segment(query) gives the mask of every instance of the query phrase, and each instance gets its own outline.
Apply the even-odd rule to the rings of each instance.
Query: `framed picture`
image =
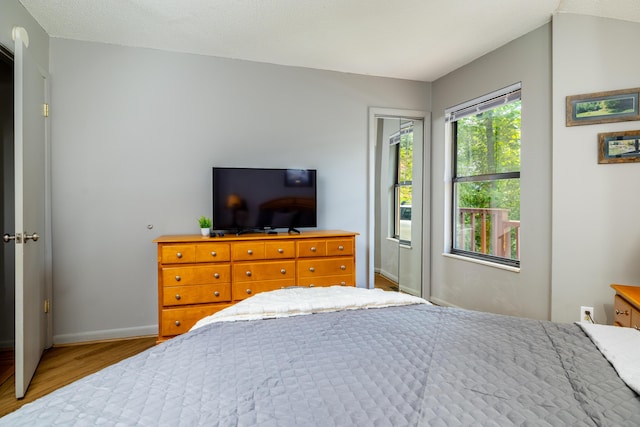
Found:
[[[566,97],[566,126],[570,126],[616,122],[634,120],[640,120],[639,100],[640,88],[634,88],[635,89],[620,90],[571,96]]]
[[[640,130],[630,131],[602,133],[598,133],[598,164],[614,163],[640,162]]]

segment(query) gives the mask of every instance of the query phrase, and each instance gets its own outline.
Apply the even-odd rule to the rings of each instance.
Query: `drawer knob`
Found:
[[[284,250],[281,248],[279,248],[278,251],[278,253],[282,254],[283,252],[284,254]]]
[[[179,282],[180,280],[181,282],[181,277],[180,275],[176,275],[175,278],[175,280]]]
[[[252,253],[254,252],[250,249],[246,252],[250,255],[254,254]]]
[[[280,270],[281,274],[286,274],[286,270],[284,268]]]
[[[176,257],[180,259],[181,257],[182,259],[182,254],[181,252],[177,252],[176,255]]]
[[[250,289],[246,289],[246,293],[249,294],[253,293],[252,292],[252,290]]]
[[[178,320],[176,320],[175,323],[176,326],[180,326],[181,324],[182,323]]]
[[[314,267],[310,267],[309,270],[311,272],[315,272],[315,268]]]
[[[175,297],[176,300],[180,300],[181,298],[180,294],[176,294]]]
[[[313,283],[309,285],[310,288],[315,286]]]
[[[219,273],[214,273],[214,278],[218,279],[220,277]]]
[[[310,250],[312,252],[316,252],[316,247],[311,247]]]
[[[246,271],[246,276],[251,277],[252,274],[251,271]]]
[[[343,251],[344,249],[344,248],[341,244],[338,248],[339,251]]]
[[[616,309],[615,311],[616,315],[629,315],[629,311],[627,310],[621,311],[623,310]]]
[[[214,294],[214,296],[219,297],[220,295],[219,291],[215,291]]]
[[[215,251],[211,251],[211,255],[212,257],[216,257],[217,256],[217,252]]]
[[[342,270],[346,270],[346,266],[345,265],[341,265],[340,268]]]
[[[347,283],[343,281],[341,282],[340,283],[341,286],[345,286],[346,284]]]

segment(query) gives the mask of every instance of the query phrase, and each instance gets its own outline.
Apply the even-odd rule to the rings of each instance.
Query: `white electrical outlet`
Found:
[[[595,323],[594,308],[589,306],[581,306],[580,311],[580,322]]]

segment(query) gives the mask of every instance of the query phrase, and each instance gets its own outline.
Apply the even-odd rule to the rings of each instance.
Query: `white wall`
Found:
[[[640,285],[640,223],[637,219],[640,203],[637,183],[640,176],[640,163],[597,164],[597,133],[640,129],[639,122],[630,122],[565,127],[565,96],[612,90],[640,87],[640,57],[637,53],[637,42],[640,38],[640,24],[581,15],[557,14],[553,21],[553,204],[552,321],[577,321],[580,305],[586,305],[595,307],[595,318],[598,323],[613,323],[613,291],[608,285],[612,283]]]
[[[547,24],[432,83],[432,152],[431,179],[432,183],[431,236],[431,295],[437,302],[473,309],[547,320],[550,314],[551,234],[551,25]],[[444,113],[445,109],[513,84],[522,81],[521,206],[521,269],[519,273],[443,256],[445,249],[445,204],[450,202],[445,196],[445,134]]]
[[[366,285],[367,251],[368,108],[372,106],[424,110],[429,101],[427,83],[355,75],[61,39],[51,39],[53,171],[54,291],[54,343],[68,342],[155,333],[157,322],[156,247],[151,241],[160,234],[198,233],[197,217],[211,212],[211,166],[286,167],[316,168],[318,172],[319,228],[352,230],[361,233],[357,240],[357,276],[360,287]]]

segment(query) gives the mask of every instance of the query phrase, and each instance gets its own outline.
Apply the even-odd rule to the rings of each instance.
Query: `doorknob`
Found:
[[[24,236],[25,244],[27,240],[32,239],[34,242],[38,240],[40,236],[36,233],[34,231],[34,233],[30,235],[25,233]]]
[[[15,235],[10,235],[9,233],[5,233],[2,238],[5,243],[7,243],[15,239],[16,243],[22,243],[22,238],[23,234],[22,233],[18,233]],[[30,235],[26,233],[24,233],[24,241],[25,243],[30,239],[34,241],[34,242],[38,240],[40,236],[36,233],[34,233]]]

